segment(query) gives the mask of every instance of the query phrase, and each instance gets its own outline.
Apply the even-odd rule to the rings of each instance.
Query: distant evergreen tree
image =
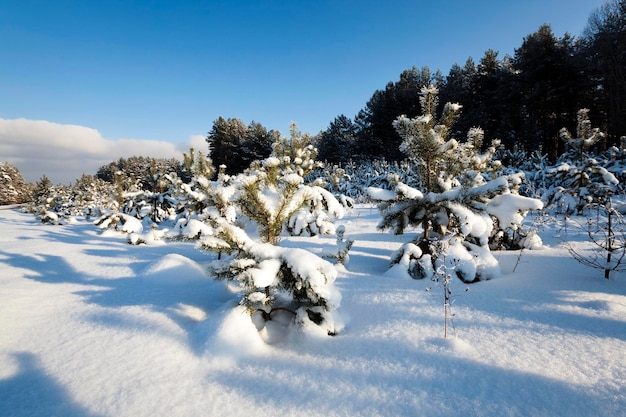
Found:
[[[7,162],[3,163],[0,163],[0,205],[13,204],[19,204],[31,201],[33,197],[33,186],[25,181],[25,180],[17,168],[13,165]]]
[[[318,159],[333,164],[346,163],[354,157],[357,131],[357,127],[346,115],[341,115],[336,117],[326,130],[321,133],[317,142],[318,154]]]
[[[51,192],[53,185],[52,181],[44,174],[37,182],[35,185],[34,194],[33,192],[35,202],[43,202],[50,197]]]
[[[384,90],[377,90],[357,116],[355,122],[358,127],[357,151],[363,159],[369,159],[384,158],[390,161],[399,161],[405,158],[399,149],[401,139],[391,124],[401,113],[413,118],[421,111],[418,98],[413,94],[423,85],[433,84],[438,85],[444,80],[442,74],[438,71],[433,74],[427,66],[420,69],[413,67],[402,72],[397,83],[389,82]]]
[[[449,102],[470,103],[474,103],[475,98],[473,82],[476,76],[476,67],[473,59],[470,56],[466,61],[463,67],[455,63],[451,68],[448,74],[439,89],[439,97],[443,103]],[[463,112],[462,116],[457,122],[456,127],[461,131],[466,131],[472,126],[477,126],[477,121],[471,110]]]
[[[225,165],[226,173],[230,175],[243,172],[253,161],[266,158],[271,152],[271,145],[280,136],[280,132],[273,130],[269,131],[259,123],[253,121],[248,125],[238,118],[231,118],[225,119],[220,116],[213,124],[212,129],[208,134],[206,140],[209,146],[211,158],[216,166]]]
[[[563,150],[558,134],[561,127],[574,124],[576,112],[581,106],[581,92],[577,87],[581,85],[580,75],[581,71],[575,65],[578,61],[573,58],[575,54],[575,45],[571,36],[567,34],[562,38],[557,38],[549,25],[543,24],[537,31],[525,37],[520,48],[516,49],[513,63],[519,77],[523,93],[519,110],[521,114],[522,126],[520,137],[528,146],[529,150],[542,149],[553,161]]]
[[[584,35],[586,46],[584,51],[588,68],[587,78],[595,81],[590,87],[596,96],[596,101],[592,104],[606,129],[610,143],[617,144],[620,137],[626,134],[626,6],[626,0],[610,0],[591,14]]]

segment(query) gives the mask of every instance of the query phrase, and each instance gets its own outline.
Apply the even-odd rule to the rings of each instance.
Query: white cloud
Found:
[[[94,175],[99,167],[122,157],[141,156],[160,158],[174,158],[181,159],[182,155],[181,147],[168,142],[144,139],[106,139],[95,129],[77,125],[60,124],[42,120],[16,119],[0,119],[0,161],[9,162],[16,166],[27,181],[35,182],[44,174],[50,178],[53,183],[69,183],[80,177],[83,173]],[[207,145],[202,135],[191,135],[185,151],[192,145],[199,149]]]

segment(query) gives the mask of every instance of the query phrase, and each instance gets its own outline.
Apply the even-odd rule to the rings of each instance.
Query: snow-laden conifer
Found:
[[[576,212],[580,213],[587,204],[606,200],[607,197],[615,193],[619,186],[619,180],[612,172],[606,169],[607,161],[599,155],[594,155],[589,152],[605,135],[597,128],[592,128],[588,109],[580,109],[577,115],[577,128],[576,135],[572,135],[565,127],[560,130],[560,136],[566,147],[566,152],[558,158],[557,164],[546,171],[547,180],[551,185],[542,196],[547,205],[553,212],[570,215]]]
[[[13,165],[7,162],[0,163],[0,205],[15,204],[30,202],[33,197],[33,186],[25,181],[25,180],[17,168]]]
[[[305,183],[305,179],[319,164],[315,159],[317,151],[311,144],[311,137],[307,134],[301,134],[296,125],[292,124],[290,141],[282,137],[274,143],[271,156],[261,161],[254,162],[248,170],[236,179],[238,191],[236,203],[241,213],[257,225],[260,237],[265,242],[276,244],[280,239],[281,232],[286,231],[294,235],[309,234],[332,234],[335,230],[332,218],[342,218],[344,213],[342,204],[333,195],[324,188],[321,180],[314,179],[311,183]]]
[[[167,234],[167,238],[196,239],[214,234],[212,228],[207,218],[207,210],[212,207],[223,217],[233,223],[236,218],[236,209],[233,200],[235,188],[231,183],[231,177],[225,173],[225,167],[220,167],[216,181],[211,180],[215,172],[212,160],[201,151],[197,151],[192,147],[188,153],[184,153],[184,171],[189,181],[180,183],[175,196],[178,202],[180,209],[175,226]]]
[[[303,249],[297,248],[285,248],[266,242],[260,242],[253,239],[241,228],[227,221],[214,210],[210,210],[215,232],[213,236],[201,238],[200,247],[207,250],[230,254],[209,264],[209,272],[217,278],[239,282],[242,288],[242,298],[240,304],[246,307],[251,315],[258,315],[266,322],[272,320],[278,311],[291,313],[296,323],[300,325],[310,322],[324,326],[329,334],[336,333],[333,311],[338,308],[341,300],[341,294],[334,285],[337,274],[335,267],[327,261]]]
[[[247,171],[230,179],[233,191],[229,199],[236,208],[238,217],[235,222],[229,220],[216,206],[205,209],[213,232],[211,236],[202,236],[200,246],[204,249],[226,254],[210,265],[210,273],[218,278],[236,281],[241,284],[243,293],[241,302],[250,313],[267,321],[272,320],[276,311],[291,312],[298,323],[303,324],[310,321],[327,327],[329,333],[336,332],[331,312],[339,306],[340,294],[333,284],[336,277],[334,266],[320,257],[301,249],[282,248],[278,245],[282,233],[286,231],[299,234],[335,233],[331,217],[341,217],[344,209],[334,196],[317,182],[308,185],[304,178],[319,164],[315,161],[316,149],[310,145],[310,137],[299,132],[294,124],[291,129],[291,140],[281,139],[274,143],[272,154],[266,159],[253,162]]]
[[[452,128],[462,106],[447,102],[439,119],[435,114],[438,104],[437,89],[432,86],[422,88],[420,98],[423,114],[411,119],[401,115],[393,124],[403,140],[401,147],[420,172],[422,190],[394,179],[394,189],[387,191],[369,187],[368,192],[372,200],[377,202],[382,216],[379,229],[391,229],[397,234],[403,233],[408,226],[420,226],[424,233],[415,241],[404,246],[392,256],[392,265],[401,264],[414,278],[432,277],[439,258],[445,258],[458,277],[467,282],[491,278],[499,274],[499,266],[489,249],[490,240],[502,229],[510,228],[518,230],[526,210],[542,208],[541,202],[533,199],[509,199],[501,202],[497,197],[517,192],[523,174],[517,174],[498,176],[502,166],[494,157],[500,141],[494,141],[483,151],[484,132],[479,128],[470,129],[466,141],[460,142],[451,137]],[[511,210],[517,215],[505,215],[502,209]],[[446,248],[447,253],[438,253],[437,248]],[[438,245],[439,241],[446,241],[446,245]]]

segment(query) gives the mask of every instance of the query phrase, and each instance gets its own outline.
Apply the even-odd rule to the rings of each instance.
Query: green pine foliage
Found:
[[[258,225],[259,233],[262,241],[277,245],[284,230],[297,235],[307,232],[312,235],[318,234],[335,233],[330,216],[338,218],[343,217],[343,209],[334,196],[323,188],[321,179],[305,184],[305,178],[322,165],[315,160],[318,151],[312,144],[311,136],[300,132],[295,124],[291,124],[290,140],[282,137],[273,144],[273,151],[270,157],[252,164],[245,174],[238,177],[238,192],[236,203],[242,214]]]
[[[240,283],[243,294],[240,303],[253,315],[258,313],[267,321],[271,320],[274,313],[278,311],[287,311],[293,313],[296,323],[303,324],[307,321],[326,326],[329,333],[335,333],[332,311],[340,305],[341,295],[334,285],[337,274],[336,270],[332,264],[305,250],[297,248],[285,248],[252,239],[244,230],[228,222],[213,211],[213,220],[215,228],[215,235],[201,240],[201,248],[231,254],[226,257],[213,262],[209,267],[209,272],[218,279],[230,280]]]
[[[502,165],[493,158],[500,143],[496,140],[483,152],[484,132],[478,128],[471,128],[465,141],[461,143],[451,137],[452,127],[458,116],[461,106],[447,102],[439,119],[434,115],[438,105],[438,90],[432,86],[421,88],[420,100],[424,113],[412,119],[402,116],[393,124],[403,139],[401,149],[416,166],[422,178],[423,191],[395,179],[392,190],[369,188],[369,196],[378,203],[382,217],[379,227],[383,229],[391,229],[397,234],[402,234],[407,227],[421,227],[423,233],[416,241],[404,246],[392,259],[392,264],[403,263],[415,278],[432,277],[436,270],[440,257],[466,265],[454,267],[460,279],[467,282],[490,278],[499,274],[497,262],[490,253],[489,240],[501,235],[501,229],[518,227],[526,210],[541,208],[541,202],[517,196],[503,200],[501,196],[516,193],[523,175],[519,174],[497,176]],[[511,209],[517,212],[518,217],[504,216],[497,205],[514,205]],[[436,253],[435,247],[445,247],[455,253]],[[447,241],[446,245],[436,245],[440,241]]]
[[[547,180],[553,185],[544,195],[544,199],[551,210],[566,215],[570,215],[576,212],[580,213],[587,204],[604,201],[618,190],[619,181],[613,173],[609,172],[600,158],[589,153],[593,147],[598,145],[605,136],[598,128],[592,128],[588,109],[580,109],[578,113],[576,135],[571,134],[565,127],[560,130],[560,136],[567,150],[559,159],[557,165],[548,170],[546,174]]]
[[[0,163],[0,205],[15,204],[25,203],[31,201],[33,197],[33,186],[25,181],[18,169],[13,165],[7,162],[3,163]]]

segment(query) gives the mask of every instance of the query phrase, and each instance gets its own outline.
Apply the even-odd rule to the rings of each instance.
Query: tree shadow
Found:
[[[481,311],[489,315],[510,316],[516,317],[520,322],[525,322],[528,327],[532,325],[548,326],[572,334],[590,335],[601,338],[613,338],[626,341],[626,320],[624,314],[615,314],[611,312],[613,305],[606,297],[625,296],[623,286],[599,279],[589,282],[586,277],[572,277],[567,287],[561,287],[563,282],[556,279],[554,285],[546,288],[545,281],[539,289],[535,288],[532,281],[510,277],[472,285],[470,293],[471,300],[469,307],[476,311]],[[582,296],[582,300],[572,298],[572,294]],[[547,277],[552,272],[546,271]]]
[[[126,271],[123,275],[103,276],[107,274],[91,275],[77,270],[66,256],[47,253],[14,253],[0,250],[0,267],[4,264],[24,271],[17,273],[26,279],[49,284],[77,284],[81,287],[68,290],[83,298],[83,302],[104,308],[104,310],[93,310],[88,319],[99,325],[128,330],[160,333],[169,331],[157,323],[118,310],[123,307],[135,307],[165,315],[186,333],[191,351],[201,354],[205,341],[194,332],[198,324],[233,299],[233,294],[224,283],[213,280],[198,268],[190,266],[194,261],[185,255],[190,255],[197,259],[206,256],[191,245],[163,247],[145,247],[139,248],[121,244],[119,249],[101,241],[99,245],[82,245],[80,252],[82,256],[94,257],[93,274],[98,274],[101,268],[119,265],[118,256],[125,256],[132,260],[123,264]],[[176,255],[176,251],[183,253],[178,259],[183,261],[167,269],[167,261],[163,268],[151,273],[149,267],[157,265],[164,256]],[[91,237],[76,235],[55,235],[63,242],[80,244]]]
[[[64,416],[83,417],[98,416],[98,414],[91,412],[76,402],[67,391],[40,366],[34,354],[26,352],[20,352],[12,355],[17,364],[18,369],[15,375],[5,379],[0,379],[0,414],[4,417],[19,417],[30,416],[35,417]]]
[[[606,392],[598,393],[588,389],[538,375],[477,362],[463,357],[452,350],[424,340],[422,350],[381,338],[376,340],[376,349],[372,349],[372,341],[362,337],[351,337],[349,342],[332,341],[327,344],[344,344],[342,348],[316,350],[307,347],[297,355],[292,352],[251,359],[239,358],[236,366],[212,371],[210,378],[215,380],[227,390],[253,399],[260,410],[267,406],[291,411],[314,410],[321,415],[398,416],[421,415],[453,416],[466,415],[499,416],[613,416],[619,414],[626,402]],[[315,376],[303,379],[302,375]],[[293,360],[285,360],[286,355]]]

